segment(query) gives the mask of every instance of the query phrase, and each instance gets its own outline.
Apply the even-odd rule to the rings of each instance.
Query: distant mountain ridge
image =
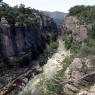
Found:
[[[68,14],[63,12],[57,11],[52,12],[46,11],[42,11],[42,13],[43,13],[48,16],[49,16],[54,19],[57,24],[59,25],[63,23],[64,19],[64,17]]]

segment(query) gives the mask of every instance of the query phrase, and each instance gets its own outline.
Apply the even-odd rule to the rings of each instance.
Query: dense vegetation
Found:
[[[87,23],[85,24],[94,23],[95,19],[95,6],[88,6],[80,5],[82,6],[78,6],[72,7],[69,11],[69,15],[76,16],[81,20],[81,24],[83,24]]]
[[[4,18],[5,16],[10,24],[14,24],[16,21],[19,22],[20,26],[21,25],[24,23],[32,24],[30,23],[32,23],[30,19],[26,19],[30,16],[30,17],[34,17],[33,12],[33,11],[36,12],[34,11],[38,12],[37,10],[29,8],[30,7],[26,8],[25,9],[25,5],[21,4],[20,6],[10,7],[9,6],[9,5],[4,6],[0,7],[0,17],[4,16]],[[40,14],[41,13],[39,13],[39,14]]]

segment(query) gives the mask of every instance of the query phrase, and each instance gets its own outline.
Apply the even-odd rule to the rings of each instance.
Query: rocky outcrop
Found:
[[[40,67],[38,66],[40,65],[37,66],[34,68],[31,67],[29,70],[25,70],[25,72],[19,76],[17,77],[13,80],[10,81],[12,82],[10,82],[5,86],[0,89],[0,95],[17,95],[22,89],[23,91],[23,89],[29,81],[30,80],[36,76],[38,74],[42,72],[42,68]]]
[[[7,13],[4,15],[0,16],[0,95],[17,95],[18,92],[22,90],[29,81],[31,79],[37,74],[41,72],[42,72],[42,67],[46,62],[48,58],[47,45],[52,41],[56,41],[58,33],[56,24],[55,23],[51,18],[46,16],[35,10],[32,10],[31,8],[31,12],[29,15],[25,14],[21,15],[16,15],[14,21]],[[19,10],[18,8],[17,12]],[[35,59],[37,60],[32,60]],[[12,13],[11,15],[13,15]]]
[[[0,53],[1,59],[5,60],[3,61],[9,61],[7,60],[13,61],[11,62],[24,58],[22,57],[28,55],[32,55],[31,59],[36,57],[46,48],[46,44],[47,44],[54,38],[56,41],[57,33],[57,29],[56,25],[52,19],[50,18],[39,14],[34,11],[32,15],[34,16],[32,17],[28,17],[27,19],[33,24],[29,25],[27,24],[29,23],[24,23],[18,22],[20,21],[13,23],[15,24],[10,24],[7,19],[7,18],[3,16],[1,17],[0,26]],[[19,17],[15,18],[18,19],[22,19]],[[53,34],[54,36],[51,35]]]
[[[93,84],[95,84],[94,79],[95,81],[95,57],[91,57],[90,55],[90,57],[82,59],[80,58],[75,58],[71,65],[69,66],[65,72],[65,79],[66,83],[64,85],[64,92],[69,95],[94,95],[95,93],[95,92],[92,92],[95,90]]]
[[[70,11],[69,15],[65,18],[63,28],[63,40],[65,41],[65,45],[68,50],[69,48],[71,53],[72,53],[71,57],[75,58],[74,59],[71,65],[66,69],[65,74],[64,84],[64,88],[63,88],[66,95],[95,95],[95,54],[93,54],[94,50],[94,44],[95,39],[93,38],[94,34],[94,22],[93,24],[94,18],[92,21],[86,13],[86,10],[89,14],[91,11],[89,10],[88,12],[87,8],[85,11],[85,14],[82,10],[78,12],[78,10],[82,9],[82,7],[86,8],[83,5],[79,8],[78,6],[74,6],[76,7],[70,9]],[[91,42],[93,45],[89,44]],[[85,16],[85,15],[87,15],[86,19]],[[76,58],[77,57],[79,58]]]
[[[63,32],[72,32],[72,36],[75,41],[81,42],[81,41],[84,41],[87,38],[87,32],[89,31],[87,30],[88,28],[87,29],[85,25],[80,25],[80,23],[78,19],[76,16],[67,16],[67,17],[66,16],[64,21],[64,25],[63,25]],[[87,27],[88,27],[88,26]]]

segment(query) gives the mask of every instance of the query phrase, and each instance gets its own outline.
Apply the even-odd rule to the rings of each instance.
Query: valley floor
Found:
[[[64,61],[65,56],[69,55],[68,56],[70,55],[70,52],[69,51],[65,51],[67,50],[65,49],[63,40],[60,38],[59,40],[58,38],[59,46],[56,53],[55,52],[51,58],[48,58],[47,64],[43,66],[43,73],[39,74],[40,75],[35,76],[35,78],[29,81],[29,82],[26,86],[23,91],[22,91],[17,95],[41,95],[39,93],[39,89],[37,87],[38,85],[41,81],[44,82],[48,79],[52,79],[57,72],[57,71],[61,70],[63,65],[62,64],[63,59]],[[44,89],[45,91],[45,86]],[[41,88],[41,85],[40,86]]]

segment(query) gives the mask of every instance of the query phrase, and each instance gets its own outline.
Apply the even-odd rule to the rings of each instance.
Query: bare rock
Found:
[[[67,82],[64,84],[64,92],[69,95],[95,95],[95,93],[93,94],[88,94],[88,92],[91,93],[88,91],[92,90],[93,86],[90,90],[88,90],[87,94],[85,90],[82,89],[85,88],[92,87],[90,86],[94,83],[95,77],[95,69],[94,71],[95,67],[95,62],[94,64],[95,57],[93,57],[88,59],[86,58],[82,59],[78,58],[75,58],[72,63],[67,69],[65,72],[65,78]],[[80,92],[80,94],[76,94],[79,92]]]
[[[63,31],[66,32],[72,31],[72,36],[75,41],[79,42],[83,41],[87,38],[87,34],[88,30],[87,29],[84,25],[80,25],[79,22],[78,18],[75,16],[67,16],[65,19],[63,27]]]

